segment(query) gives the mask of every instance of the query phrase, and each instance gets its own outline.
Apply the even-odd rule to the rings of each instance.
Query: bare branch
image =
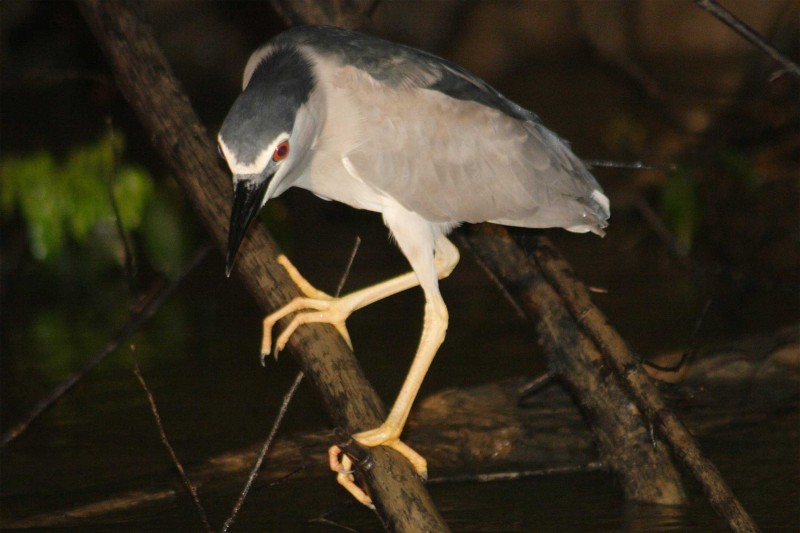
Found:
[[[758,532],[758,527],[724,481],[716,467],[705,457],[691,434],[664,402],[655,385],[637,362],[626,343],[616,331],[606,326],[607,320],[599,310],[593,305],[585,288],[574,276],[566,261],[546,239],[538,238],[527,241],[532,247],[532,257],[544,277],[563,299],[564,304],[580,327],[602,353],[603,359],[616,373],[639,409],[662,438],[667,441],[675,456],[689,469],[701,485],[711,504],[718,513],[727,520],[729,527],[735,532]]]
[[[108,180],[108,190],[109,200],[114,216],[116,229],[121,241],[123,245],[124,257],[124,269],[129,288],[132,290],[135,286],[135,279],[137,271],[137,262],[129,239],[124,229],[114,190],[114,185],[116,184],[119,166],[120,155],[117,145],[114,127],[110,117],[107,117],[107,125],[111,141],[112,159],[112,165],[111,174]]]
[[[781,53],[764,39],[760,34],[729,11],[720,5],[714,0],[694,0],[697,5],[711,14],[735,31],[745,39],[758,48],[777,62],[782,65],[784,71],[800,79],[800,67],[795,63]]]
[[[342,276],[336,290],[334,294],[335,298],[339,296],[349,276],[354,261],[357,253],[360,247],[361,241],[360,236],[357,236],[354,245],[353,249],[346,265]]]
[[[154,398],[139,368],[138,362],[135,358],[133,371],[143,389],[146,394],[150,407],[160,435],[161,440],[168,452],[180,476],[183,483],[191,497],[206,529],[210,533],[213,531],[207,517],[206,511],[200,502],[197,489],[188,477],[184,468],[178,458],[166,435]]]
[[[289,405],[296,391],[304,377],[304,373],[300,371],[284,397],[279,411],[274,421],[268,437],[261,449],[256,461],[240,494],[232,510],[230,515],[223,525],[221,532],[226,533],[235,520],[253,483],[259,472],[268,451],[282,422]]]
[[[607,468],[601,461],[591,461],[587,463],[568,466],[563,466],[543,468],[532,470],[519,470],[503,472],[497,472],[448,476],[432,478],[427,482],[430,484],[469,483],[486,483],[491,482],[516,480],[554,475],[574,473],[583,473],[603,471]]]
[[[613,168],[637,170],[655,170],[667,173],[676,171],[677,166],[674,164],[663,164],[649,163],[642,161],[636,161],[628,162],[624,161],[602,160],[583,160],[584,163],[590,167],[597,168]]]

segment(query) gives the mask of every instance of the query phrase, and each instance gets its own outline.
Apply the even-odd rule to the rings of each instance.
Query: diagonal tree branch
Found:
[[[684,499],[682,488],[662,447],[650,446],[642,435],[654,430],[668,445],[674,458],[693,474],[702,487],[711,505],[727,522],[732,531],[754,533],[760,530],[727,485],[716,468],[702,453],[693,437],[665,403],[655,385],[646,374],[623,340],[592,302],[584,285],[575,279],[567,262],[545,237],[525,235],[523,248],[515,244],[506,228],[478,225],[464,231],[460,241],[474,252],[479,261],[513,296],[516,302],[530,318],[540,320],[539,333],[549,352],[550,365],[570,390],[588,417],[603,458],[622,482],[624,491],[629,499],[676,504]],[[649,421],[649,428],[642,425]]]
[[[172,72],[148,26],[143,23],[135,3],[121,0],[83,0],[79,4],[86,20],[109,59],[120,89],[150,134],[153,143],[168,164],[218,248],[223,252],[226,244],[231,197],[230,179],[220,169],[215,158],[215,150],[207,132],[198,120],[184,91]],[[332,326],[315,323],[300,329],[290,338],[289,349],[319,392],[328,415],[334,423],[353,433],[375,427],[383,421],[386,411],[377,394],[365,378],[352,353]],[[386,528],[399,531],[443,531],[448,529],[411,465],[392,450],[381,447],[372,450],[374,468],[365,476],[379,515]],[[239,252],[236,273],[263,310],[278,308],[300,293],[277,261],[278,248],[264,227],[255,227]]]
[[[577,280],[567,262],[545,237],[528,238],[525,246],[541,275],[558,294],[583,333],[602,354],[603,362],[612,368],[636,405],[655,430],[669,445],[674,455],[701,485],[711,505],[727,522],[733,532],[759,532],[758,527],[732,492],[715,466],[703,454],[695,440],[683,424],[664,401],[654,382],[650,379],[621,336],[610,326],[601,311],[592,303],[585,286]]]
[[[800,67],[770,44],[756,31],[714,0],[695,0],[696,5],[705,10],[721,21],[763,52],[781,65],[785,71],[797,78],[800,79]]]
[[[460,242],[477,256],[478,262],[504,285],[528,319],[538,324],[539,337],[547,352],[550,371],[569,391],[581,410],[591,430],[603,461],[617,477],[627,500],[670,505],[684,504],[686,499],[679,472],[675,469],[666,446],[654,447],[649,443],[649,429],[639,409],[604,363],[602,353],[582,329],[582,324],[572,317],[569,307],[505,228],[487,225],[469,226],[459,233]]]

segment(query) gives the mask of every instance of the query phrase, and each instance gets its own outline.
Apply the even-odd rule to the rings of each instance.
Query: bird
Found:
[[[459,250],[446,236],[460,224],[485,222],[525,228],[562,228],[574,232],[591,232],[603,236],[610,217],[609,200],[584,163],[572,151],[569,144],[545,126],[537,115],[512,101],[465,68],[427,52],[364,33],[328,26],[299,26],[283,31],[253,52],[244,68],[242,88],[218,131],[218,150],[232,172],[233,194],[225,272],[230,276],[241,242],[264,204],[293,187],[305,189],[322,198],[378,213],[410,265],[411,272],[336,298],[314,288],[283,255],[278,259],[304,294],[263,319],[262,362],[272,347],[272,329],[279,320],[295,312],[294,318],[274,343],[277,354],[296,329],[309,322],[332,323],[352,348],[345,321],[354,311],[399,292],[419,286],[425,297],[423,324],[420,340],[410,369],[386,420],[379,427],[352,435],[363,446],[388,445],[403,454],[423,477],[428,472],[425,459],[399,439],[427,370],[444,339],[448,324],[448,311],[439,289],[439,280],[448,276],[459,262]],[[331,468],[337,472],[337,481],[367,506],[372,500],[354,483],[349,458],[333,445],[329,451]]]

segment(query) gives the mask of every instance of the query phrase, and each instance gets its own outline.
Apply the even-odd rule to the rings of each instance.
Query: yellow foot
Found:
[[[334,445],[329,448],[329,465],[331,470],[337,474],[337,482],[344,488],[358,501],[371,509],[376,509],[371,499],[355,482],[352,467],[352,460],[343,452],[339,446]]]
[[[297,314],[276,340],[274,353],[276,358],[296,329],[302,324],[319,322],[332,324],[337,329],[348,345],[352,347],[349,335],[345,326],[345,321],[356,307],[354,302],[345,297],[341,298],[335,298],[315,288],[307,281],[284,255],[280,255],[277,260],[286,270],[289,275],[306,297],[296,297],[288,304],[266,317],[263,322],[263,331],[261,353],[261,361],[263,365],[266,356],[270,354],[272,345],[272,329],[279,320],[294,312],[309,309],[315,310]]]
[[[387,446],[394,449],[404,457],[411,463],[415,470],[423,479],[427,480],[427,463],[426,459],[399,439],[400,432],[395,427],[384,424],[377,428],[352,435],[354,440],[367,447],[374,447],[380,445]]]
[[[331,470],[337,474],[337,482],[351,494],[356,500],[372,509],[375,508],[371,498],[355,483],[352,466],[352,460],[339,446],[335,445],[329,448],[329,465]],[[415,451],[398,439],[388,442],[382,442],[383,445],[391,447],[409,460],[417,472],[423,479],[427,480],[427,461]],[[366,433],[371,433],[377,430],[372,430],[352,436],[354,439],[363,444],[360,437]]]

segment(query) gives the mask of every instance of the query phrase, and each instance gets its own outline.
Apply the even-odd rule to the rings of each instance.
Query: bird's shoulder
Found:
[[[455,99],[475,102],[495,109],[515,119],[538,122],[536,115],[508,99],[486,82],[457,64],[422,50],[388,41],[371,35],[329,26],[299,26],[279,34],[260,50],[262,54],[283,47],[309,47],[318,56],[343,66],[352,66],[365,72],[377,82],[396,88],[421,88],[437,91]]]

